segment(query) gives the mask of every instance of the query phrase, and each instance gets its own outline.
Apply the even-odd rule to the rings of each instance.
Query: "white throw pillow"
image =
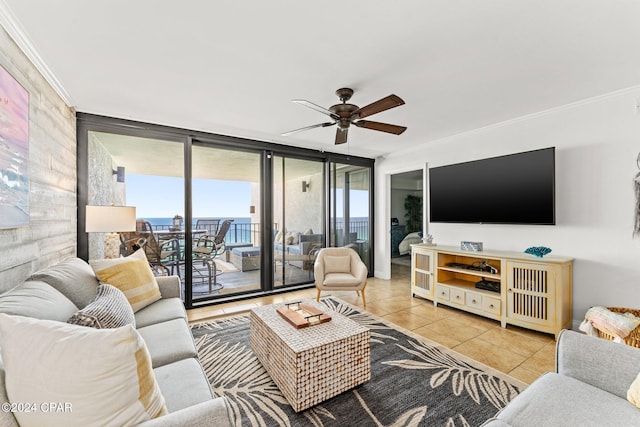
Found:
[[[158,284],[149,265],[143,249],[140,249],[128,257],[122,258],[94,260],[89,260],[90,264],[101,283],[114,286],[122,291],[131,305],[134,312],[135,312],[162,298],[161,297]]]
[[[333,256],[325,255],[324,258],[324,270],[325,274],[336,273],[350,273],[351,258],[349,255],[341,256]]]
[[[0,314],[0,349],[4,363],[6,388],[9,402],[33,405],[30,411],[19,411],[14,414],[21,427],[42,426],[54,427],[129,426],[166,414],[165,401],[156,382],[152,369],[150,356],[143,340],[131,325],[113,329],[97,329],[46,320]]]

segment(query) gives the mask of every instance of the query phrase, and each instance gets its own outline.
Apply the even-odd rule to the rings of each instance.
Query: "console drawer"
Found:
[[[483,306],[483,299],[482,295],[474,292],[466,292],[465,295],[466,301],[466,305],[470,307],[474,308],[478,310],[482,310]]]
[[[447,286],[438,285],[437,288],[437,299],[440,300],[445,301],[449,301],[450,297],[450,288],[446,287]]]
[[[451,288],[450,291],[450,301],[453,303],[464,305],[465,303],[465,293],[463,290],[455,288]]]
[[[483,311],[493,314],[498,315],[500,315],[500,307],[501,303],[500,299],[496,298],[493,298],[485,296],[482,301],[482,307]]]

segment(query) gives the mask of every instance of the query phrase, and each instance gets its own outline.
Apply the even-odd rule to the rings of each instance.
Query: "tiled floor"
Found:
[[[510,375],[526,383],[530,383],[545,372],[554,370],[555,362],[555,342],[553,336],[511,326],[503,329],[498,322],[444,306],[434,307],[432,302],[419,298],[412,298],[410,290],[410,268],[393,264],[392,269],[392,280],[369,278],[366,290],[367,304],[366,310],[415,333],[437,342]],[[316,290],[314,288],[294,292],[190,310],[188,314],[190,321],[195,322],[213,319],[243,312],[257,306],[306,298],[315,298]],[[333,295],[356,306],[362,306],[362,300],[353,292],[324,292],[323,295]]]

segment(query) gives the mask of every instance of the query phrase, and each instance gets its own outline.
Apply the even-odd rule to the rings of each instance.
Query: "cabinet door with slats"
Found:
[[[433,299],[434,278],[433,275],[433,265],[434,255],[432,251],[424,250],[413,248],[412,253],[412,293],[428,299]]]
[[[507,266],[507,318],[539,325],[550,326],[555,323],[555,272],[553,267],[547,265],[508,261]]]

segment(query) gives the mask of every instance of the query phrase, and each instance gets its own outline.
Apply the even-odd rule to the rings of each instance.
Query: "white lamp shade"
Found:
[[[86,206],[86,232],[104,232],[108,233],[115,232],[136,231],[136,208],[125,206]]]

